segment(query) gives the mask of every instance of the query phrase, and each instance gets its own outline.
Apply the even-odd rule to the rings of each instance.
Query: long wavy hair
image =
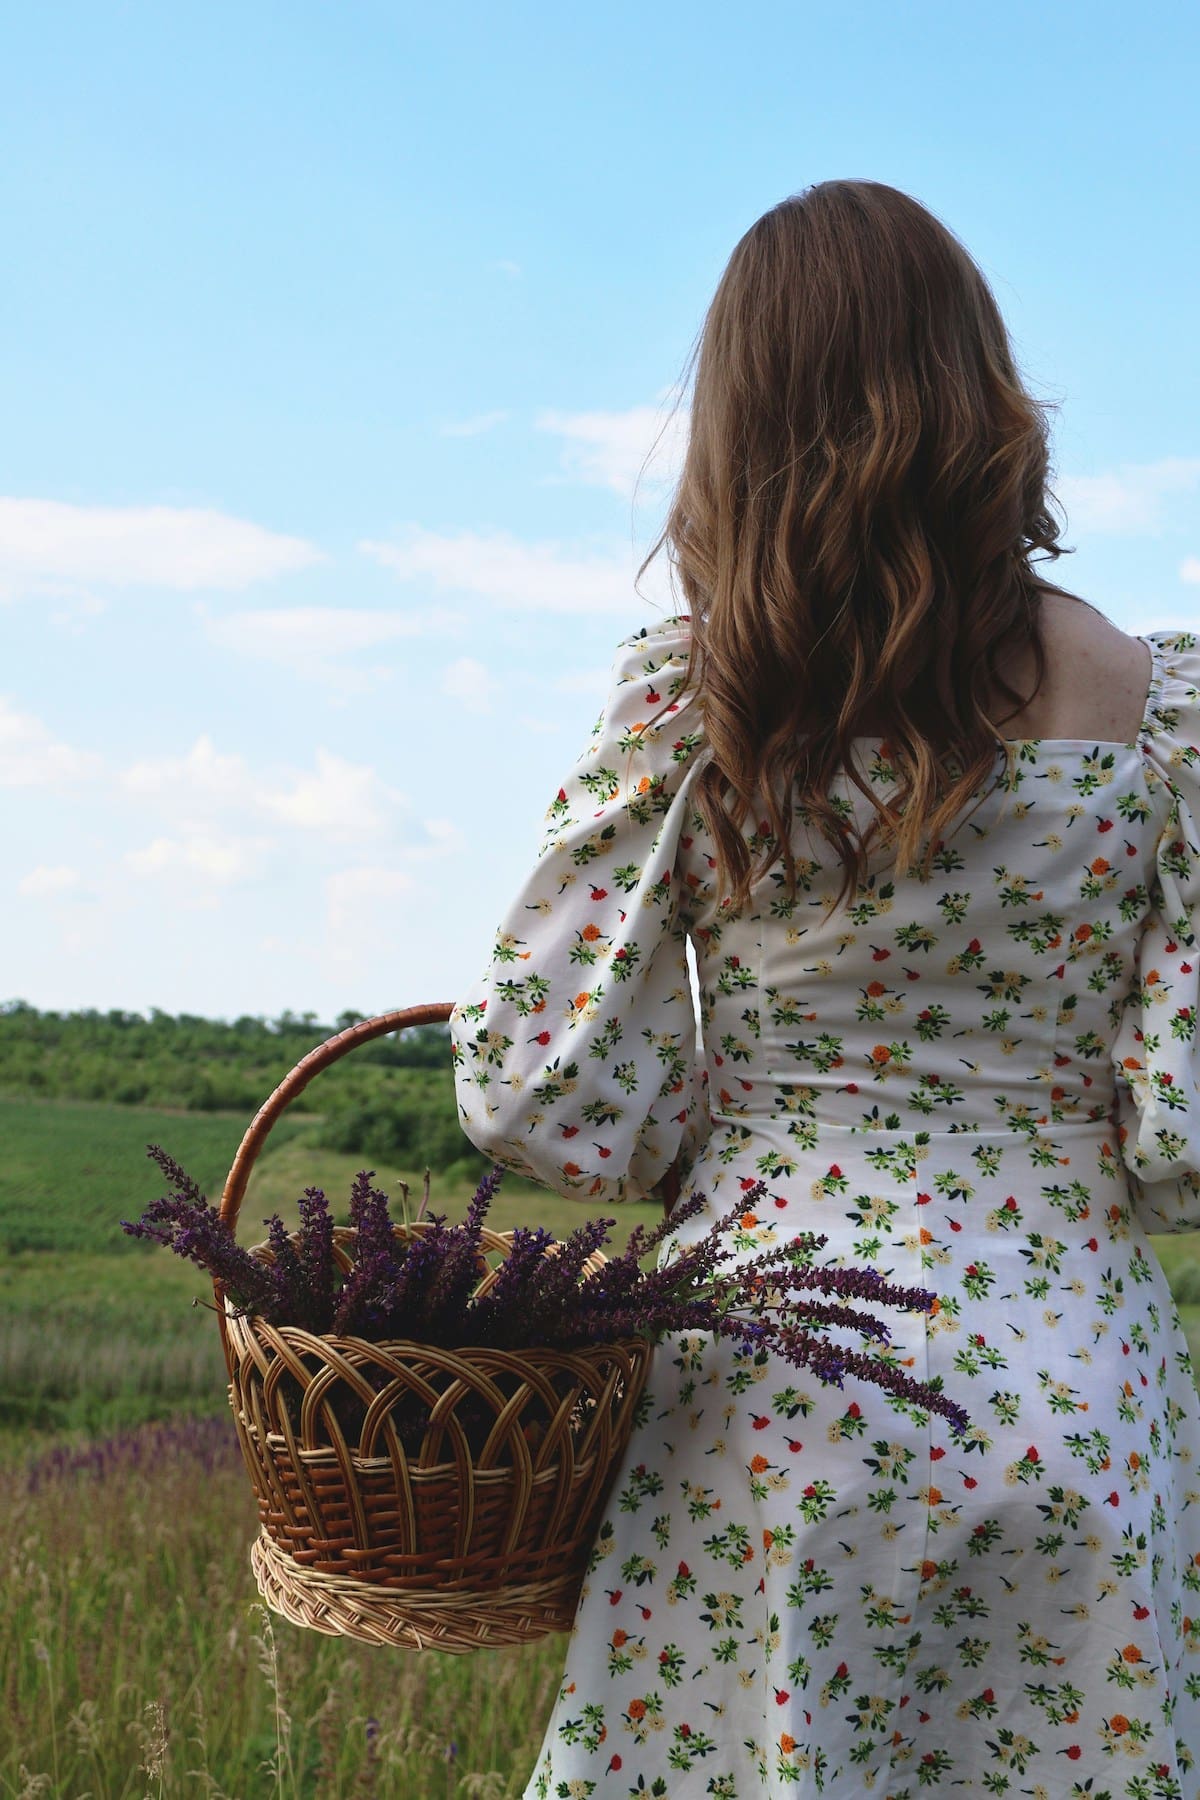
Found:
[[[717,851],[717,885],[736,911],[780,856],[793,900],[798,876],[790,840],[793,814],[831,843],[842,863],[841,901],[867,881],[876,851],[921,875],[965,808],[1004,775],[999,726],[1029,702],[1045,675],[1039,592],[1067,592],[1033,576],[1030,554],[1064,555],[1048,506],[1049,410],[1022,386],[1001,314],[982,271],[953,233],[912,197],[878,181],[831,179],[785,199],[758,219],[738,242],[722,275],[681,382],[695,372],[688,447],[663,530],[637,571],[638,579],[665,544],[690,610],[692,651],[685,691],[700,700],[711,757],[692,790]],[[884,797],[857,769],[851,746],[869,722],[895,777]],[[875,808],[864,832],[830,782],[841,767]],[[1004,676],[1033,656],[1034,685],[1023,695]]]

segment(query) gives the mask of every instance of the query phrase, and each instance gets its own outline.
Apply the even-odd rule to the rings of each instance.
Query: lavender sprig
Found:
[[[350,1223],[357,1233],[355,1263],[343,1285],[333,1319],[333,1331],[340,1335],[369,1335],[373,1329],[382,1325],[385,1314],[384,1297],[395,1282],[399,1272],[394,1234],[385,1194],[371,1187],[372,1171],[363,1170],[355,1177],[350,1202]]]
[[[277,1316],[310,1331],[318,1331],[315,1298],[308,1284],[299,1249],[280,1216],[276,1213],[263,1222],[268,1226],[268,1243],[273,1256],[270,1269],[276,1296],[275,1308]]]
[[[422,1315],[431,1326],[442,1316],[456,1320],[464,1314],[480,1277],[481,1234],[487,1210],[503,1176],[501,1166],[496,1164],[476,1189],[462,1226],[451,1233],[444,1234],[448,1242],[444,1248],[440,1245],[439,1265],[426,1294]]]
[[[303,1278],[311,1298],[311,1330],[319,1334],[329,1330],[333,1317],[336,1277],[336,1263],[334,1253],[334,1224],[326,1195],[319,1186],[309,1186],[299,1200],[298,1207],[301,1224],[299,1252]]]
[[[476,1189],[463,1224],[449,1227],[444,1214],[432,1215],[427,1230],[411,1235],[392,1226],[386,1195],[370,1186],[374,1171],[360,1171],[353,1186],[349,1214],[356,1234],[354,1262],[346,1275],[335,1265],[332,1222],[323,1190],[309,1187],[300,1205],[301,1229],[290,1235],[277,1217],[269,1222],[271,1262],[242,1250],[191,1179],[155,1145],[149,1151],[176,1186],[173,1196],[154,1202],[137,1225],[123,1224],[132,1235],[153,1238],[208,1269],[242,1305],[274,1324],[307,1324],[310,1330],[382,1340],[405,1338],[450,1347],[487,1344],[518,1351],[538,1346],[566,1349],[638,1336],[660,1343],[670,1334],[701,1332],[770,1351],[840,1388],[848,1374],[872,1382],[897,1399],[944,1415],[957,1436],[968,1430],[969,1416],[943,1395],[941,1377],[920,1383],[889,1357],[890,1331],[884,1320],[851,1304],[860,1301],[906,1311],[931,1311],[937,1297],[925,1289],[894,1284],[874,1269],[814,1265],[811,1257],[829,1240],[823,1235],[802,1232],[780,1248],[729,1264],[726,1231],[767,1189],[758,1180],[699,1239],[646,1270],[639,1266],[647,1254],[708,1205],[705,1194],[693,1193],[651,1232],[637,1225],[622,1253],[585,1275],[586,1259],[607,1242],[612,1219],[588,1220],[559,1245],[548,1231],[520,1228],[512,1234],[510,1252],[486,1292],[477,1298],[483,1220],[505,1170],[497,1163]],[[846,1328],[887,1347],[880,1355],[846,1348],[822,1333]]]
[[[147,1152],[173,1184],[176,1191],[151,1203],[137,1222],[121,1221],[122,1228],[128,1235],[160,1243],[203,1269],[219,1282],[236,1306],[255,1312],[274,1306],[275,1289],[269,1268],[244,1249],[196,1184],[160,1146],[150,1145]]]

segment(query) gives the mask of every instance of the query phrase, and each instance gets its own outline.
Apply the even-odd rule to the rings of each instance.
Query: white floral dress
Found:
[[[931,880],[884,870],[828,917],[838,872],[830,850],[795,830],[802,884],[790,902],[777,863],[738,918],[719,907],[712,847],[689,791],[706,754],[702,721],[685,696],[689,621],[670,617],[621,643],[602,719],[550,806],[538,860],[500,922],[487,967],[450,1020],[463,1129],[486,1154],[588,1204],[582,1217],[649,1193],[675,1159],[709,1205],[666,1243],[691,1241],[758,1180],[768,1194],[743,1216],[730,1257],[750,1256],[805,1229],[828,1235],[820,1260],[863,1264],[938,1295],[933,1313],[888,1313],[895,1356],[968,1409],[970,1435],[956,1442],[942,1420],[849,1377],[843,1390],[722,1339],[676,1335],[656,1348],[646,1393],[591,1556],[558,1695],[525,1800],[621,1797],[1006,1795],[1099,1800],[1197,1800],[1200,1795],[1200,1412],[1185,1335],[1146,1233],[1200,1228],[1200,1111],[1194,1056],[1200,984],[1200,654],[1193,636],[1150,634],[1154,677],[1137,742],[1021,741],[1010,773],[998,746],[998,786],[937,851]],[[855,752],[881,789],[894,778],[885,742],[860,739]],[[698,963],[702,1035],[699,1044],[684,950],[690,936]],[[842,772],[847,804],[867,804]]]

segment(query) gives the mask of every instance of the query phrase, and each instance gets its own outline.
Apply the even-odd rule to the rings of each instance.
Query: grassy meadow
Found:
[[[123,1800],[198,1795],[213,1800],[437,1800],[465,1795],[500,1800],[519,1795],[529,1777],[562,1667],[566,1639],[556,1635],[524,1648],[456,1657],[376,1649],[295,1629],[260,1606],[247,1561],[257,1522],[224,1399],[224,1372],[206,1278],[160,1249],[135,1242],[118,1229],[164,1189],[145,1145],[158,1142],[216,1199],[248,1119],[246,1112],[203,1112],[88,1100],[0,1097],[0,1560],[0,1797]],[[344,1216],[354,1173],[366,1165],[398,1205],[400,1179],[418,1202],[422,1173],[319,1147],[320,1114],[281,1120],[255,1170],[243,1210],[243,1240],[260,1240],[264,1216],[277,1209],[293,1223],[297,1195],[317,1181]],[[497,1228],[540,1222],[565,1237],[589,1209],[506,1177],[490,1215]],[[1172,1279],[1195,1356],[1200,1360],[1200,1240],[1184,1237],[1152,1241]],[[471,1183],[434,1180],[433,1207],[461,1218]],[[658,1207],[622,1208],[614,1251],[637,1222],[655,1223]]]

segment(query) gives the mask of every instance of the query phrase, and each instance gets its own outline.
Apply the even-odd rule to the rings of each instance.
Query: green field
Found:
[[[195,1794],[218,1800],[440,1799],[467,1795],[506,1800],[523,1792],[560,1676],[567,1640],[555,1635],[525,1648],[451,1657],[374,1649],[296,1629],[262,1611],[246,1560],[257,1521],[226,1408],[224,1371],[206,1277],[158,1248],[133,1241],[118,1228],[164,1190],[146,1144],[160,1143],[216,1200],[248,1119],[244,1113],[201,1113],[91,1101],[0,1098],[0,1251],[0,1619],[0,1797],[126,1800]],[[271,1135],[249,1185],[240,1236],[254,1243],[272,1210],[294,1223],[296,1199],[309,1184],[323,1185],[341,1218],[362,1157],[318,1148],[319,1114],[283,1119]],[[489,1217],[497,1228],[540,1223],[564,1238],[591,1210],[506,1176]],[[1200,1363],[1200,1238],[1152,1239],[1178,1297],[1194,1355]],[[399,1181],[419,1200],[422,1171],[371,1165],[399,1215]],[[433,1181],[432,1208],[461,1219],[470,1197],[470,1184]],[[614,1254],[637,1222],[657,1223],[657,1206],[615,1208]]]

